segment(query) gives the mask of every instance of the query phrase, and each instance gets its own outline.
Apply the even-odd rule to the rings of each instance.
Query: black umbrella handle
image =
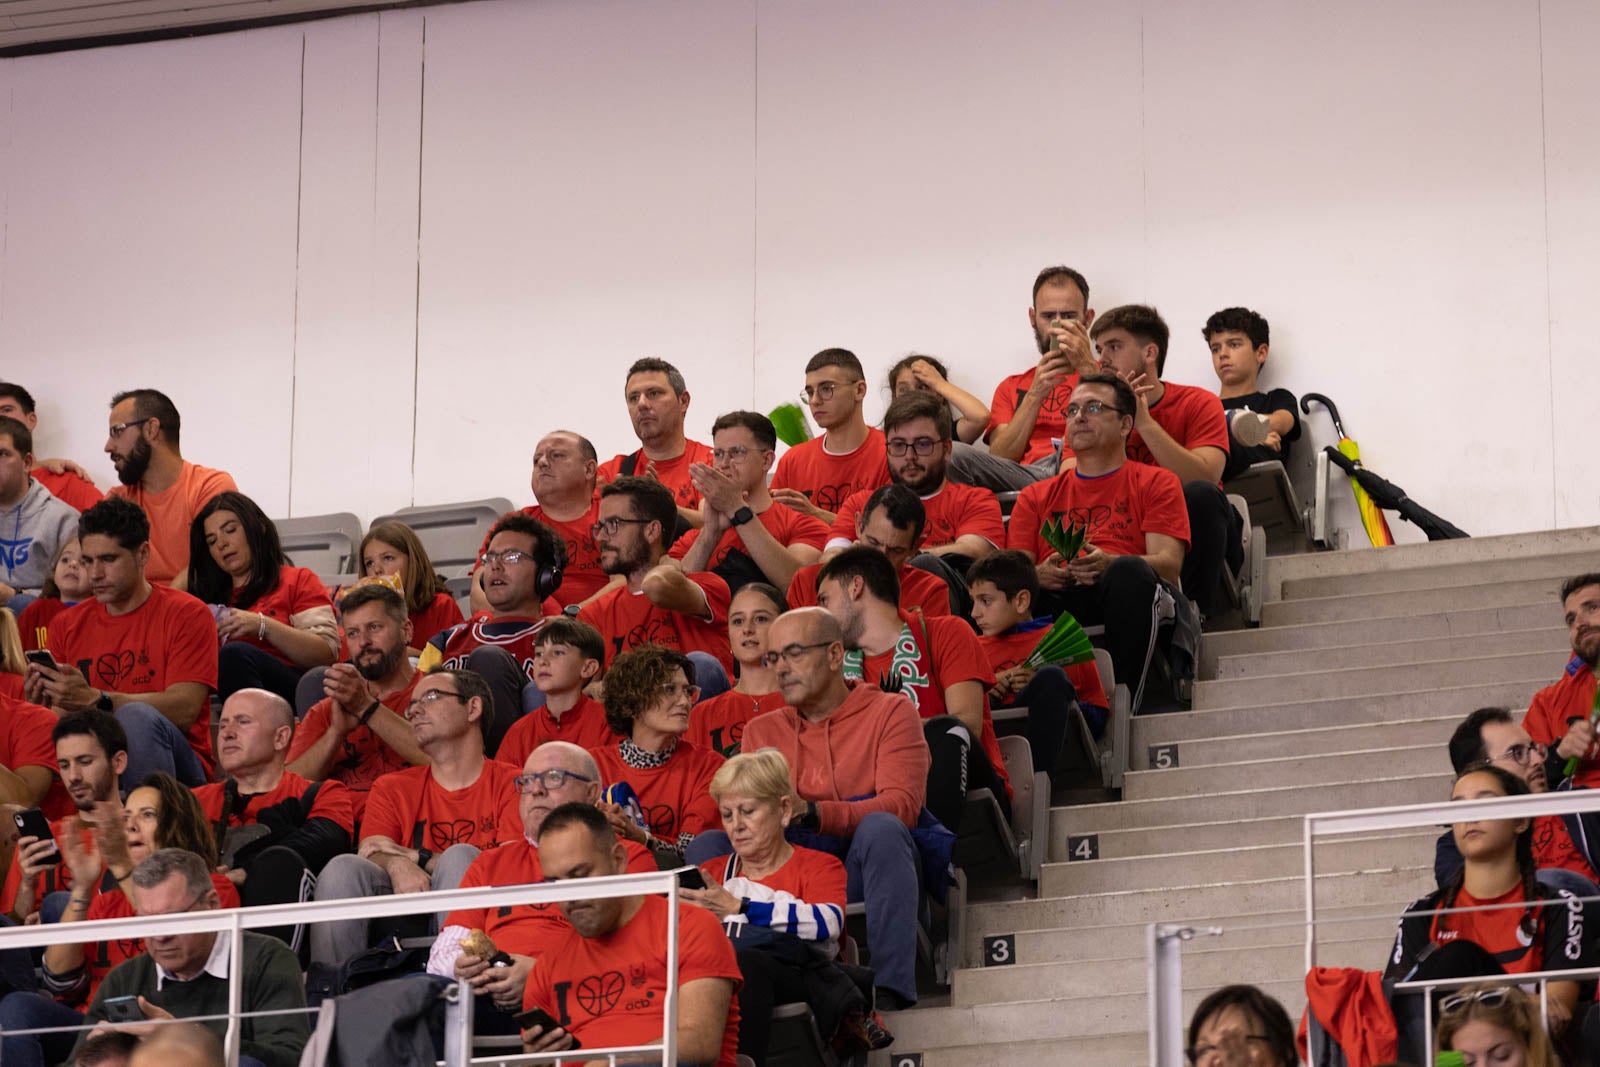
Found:
[[[1341,439],[1348,437],[1336,406],[1332,400],[1320,393],[1305,393],[1302,398],[1300,404],[1302,413],[1310,414],[1310,405],[1313,401],[1320,404],[1326,408]]]

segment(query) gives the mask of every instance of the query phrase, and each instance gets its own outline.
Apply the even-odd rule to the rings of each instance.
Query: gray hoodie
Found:
[[[29,488],[14,508],[0,508],[0,580],[17,590],[38,594],[50,573],[56,553],[62,544],[77,537],[78,512],[54,496],[40,483],[30,478]]]

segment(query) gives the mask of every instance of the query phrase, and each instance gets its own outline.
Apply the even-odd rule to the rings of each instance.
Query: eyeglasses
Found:
[[[1221,1045],[1203,1045],[1186,1050],[1186,1055],[1190,1064],[1196,1067],[1215,1062],[1221,1062],[1216,1059],[1222,1051]],[[1243,1035],[1244,1041],[1267,1042],[1270,1040],[1264,1035],[1251,1035]]]
[[[554,792],[562,788],[568,779],[574,779],[585,783],[595,781],[590,777],[560,769],[552,769],[541,772],[529,772],[516,776],[513,781],[516,792],[520,795],[529,795],[534,793],[535,782],[539,784],[546,793]]]
[[[1119,415],[1127,415],[1127,412],[1111,404],[1096,400],[1092,400],[1081,404],[1069,403],[1064,410],[1065,417],[1070,420],[1077,417],[1080,413],[1087,416],[1096,416],[1106,411],[1112,411]]]
[[[898,438],[891,438],[886,443],[886,450],[889,455],[898,458],[904,456],[909,451],[914,451],[917,456],[930,456],[942,441],[927,437],[919,437],[910,441]]]
[[[816,649],[829,647],[833,642],[821,642],[809,644],[792,644],[780,649],[767,651],[762,657],[763,664],[769,668],[774,667],[781,661],[792,663],[808,651]]]
[[[592,524],[590,529],[591,535],[598,536],[603,533],[607,536],[615,536],[623,524],[644,525],[654,520],[646,519],[636,519],[613,516],[599,521]]]
[[[109,428],[109,436],[114,437],[121,436],[128,428],[141,425],[149,421],[155,417],[145,417],[116,424],[112,424]]]
[[[701,690],[698,686],[678,683],[665,683],[660,686],[660,691],[675,703],[682,697],[687,696],[689,703],[693,704],[698,701]]]
[[[725,449],[721,448],[714,448],[712,454],[714,461],[719,462],[724,460],[737,461],[742,459],[754,450],[745,446],[731,446]]]
[[[1492,1007],[1500,1004],[1508,997],[1511,986],[1495,986],[1483,989],[1462,991],[1443,998],[1439,1005],[1442,1016],[1465,1010],[1475,1003],[1480,1003],[1487,1007]]]
[[[532,560],[532,554],[516,550],[508,550],[500,552],[491,551],[483,553],[479,558],[479,563],[485,567],[500,565],[508,567],[513,566],[527,560]]]
[[[409,721],[420,706],[433,704],[447,697],[465,702],[465,698],[458,692],[437,689],[425,692],[409,701],[405,706],[404,717]]]
[[[804,388],[801,395],[802,400],[808,403],[814,398],[824,401],[831,400],[841,384],[831,381],[823,381],[814,387],[809,385]]]
[[[1497,762],[1508,759],[1518,765],[1524,766],[1533,761],[1535,755],[1540,761],[1548,756],[1548,746],[1539,742],[1532,742],[1528,744],[1517,744],[1512,746],[1499,755],[1491,758],[1491,762]]]
[[[1070,311],[1036,311],[1036,318],[1051,324],[1067,321],[1076,321],[1078,317],[1078,312]]]

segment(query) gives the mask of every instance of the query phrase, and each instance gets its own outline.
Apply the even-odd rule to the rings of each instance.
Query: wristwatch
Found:
[[[564,606],[562,610],[565,616],[576,619],[579,615],[581,609],[579,603],[571,603]]]
[[[796,826],[801,829],[815,831],[820,828],[820,815],[816,802],[807,801],[804,810],[796,820]]]
[[[94,709],[105,712],[114,712],[114,705],[112,699],[111,694],[105,690],[101,690],[99,696],[94,704]]]
[[[755,516],[751,508],[747,505],[743,505],[730,515],[729,520],[731,525],[736,527],[744,524],[752,520]]]
[[[431,850],[424,847],[417,850],[418,852],[417,866],[426,871],[429,863],[433,860],[434,854]]]

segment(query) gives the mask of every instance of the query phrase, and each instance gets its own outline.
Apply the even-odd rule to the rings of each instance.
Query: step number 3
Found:
[[[1150,769],[1157,770],[1175,769],[1179,767],[1179,756],[1178,745],[1173,744],[1153,745],[1148,747],[1148,764]]]
[[[984,937],[984,966],[995,966],[1010,965],[1015,962],[1015,934],[1009,934]]]

